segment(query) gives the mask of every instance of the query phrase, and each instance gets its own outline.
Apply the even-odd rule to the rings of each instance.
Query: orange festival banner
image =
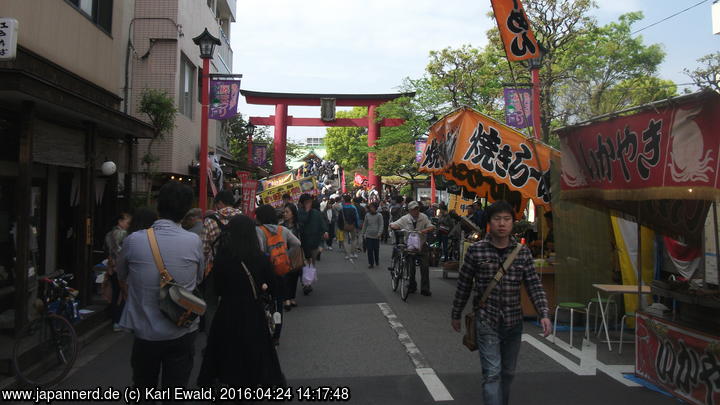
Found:
[[[469,108],[461,108],[449,114],[431,127],[426,147],[420,167],[421,172],[443,175],[446,179],[480,196],[488,196],[489,201],[506,200],[513,205],[518,214],[526,207],[528,199],[532,199],[536,206],[550,207],[550,166],[551,156],[560,152],[540,142],[527,137],[513,129],[489,117]]]
[[[507,58],[512,61],[518,61],[535,58],[540,56],[540,50],[520,0],[491,0],[492,5],[499,30],[506,52]]]

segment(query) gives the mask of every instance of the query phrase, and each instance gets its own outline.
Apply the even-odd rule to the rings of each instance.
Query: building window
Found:
[[[88,18],[96,25],[104,31],[109,34],[111,33],[112,25],[112,20],[113,0],[65,0],[72,5]]]
[[[306,138],[306,145],[309,146],[322,146],[324,143],[324,138]]]
[[[179,99],[179,111],[191,119],[193,118],[194,91],[195,83],[195,74],[196,68],[184,54],[181,55],[180,74]]]

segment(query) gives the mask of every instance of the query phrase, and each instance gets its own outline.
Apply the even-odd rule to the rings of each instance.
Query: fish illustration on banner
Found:
[[[240,81],[236,80],[210,80],[210,96],[209,119],[222,120],[228,119],[237,115],[238,100],[240,89]]]
[[[541,53],[540,48],[531,29],[529,21],[526,15],[520,0],[491,0],[491,2],[496,20],[505,49],[508,60],[513,61],[520,61],[539,57]]]

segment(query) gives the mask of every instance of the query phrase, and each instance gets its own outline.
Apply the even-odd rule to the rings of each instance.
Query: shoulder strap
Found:
[[[249,279],[255,300],[259,299],[258,298],[255,281],[254,278],[244,263],[245,262],[241,262],[245,272]]]
[[[147,229],[147,236],[152,253],[155,264],[161,276],[161,287],[163,287],[167,284],[173,281],[173,278],[168,271],[161,256],[156,237],[152,227]]]
[[[521,243],[517,243],[516,247],[510,253],[498,271],[495,275],[490,281],[478,303],[478,308],[483,306],[486,301],[489,297],[492,291],[504,276],[506,274],[506,270],[511,266],[518,254],[523,245]]]

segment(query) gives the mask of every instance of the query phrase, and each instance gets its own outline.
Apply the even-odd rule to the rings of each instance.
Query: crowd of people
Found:
[[[366,251],[369,269],[380,267],[380,244],[399,242],[403,231],[413,231],[420,235],[420,294],[431,297],[427,238],[436,238],[442,247],[443,260],[449,260],[448,241],[459,236],[462,221],[443,204],[430,204],[397,196],[381,199],[372,188],[342,195],[325,193],[318,195],[302,194],[297,202],[285,194],[281,210],[268,205],[258,206],[254,220],[237,210],[232,192],[222,191],[215,196],[213,210],[206,212],[191,207],[194,192],[187,186],[170,181],[160,189],[156,209],[138,208],[133,215],[123,214],[117,218],[117,225],[106,235],[108,296],[115,329],[132,331],[135,337],[130,359],[135,387],[187,386],[191,374],[197,333],[204,332],[207,337],[197,384],[203,386],[222,384],[247,387],[286,385],[276,349],[280,343],[284,316],[298,305],[296,295],[300,288],[305,295],[312,294],[317,262],[325,250],[331,251],[335,242],[347,261],[354,262],[362,251]],[[207,307],[203,315],[179,327],[161,310],[158,298],[161,288],[161,270],[154,260],[148,228],[153,230],[163,264],[175,284],[189,291],[200,291]],[[469,207],[467,219],[483,230],[489,222],[491,232],[484,241],[491,240],[495,216],[501,217],[503,223],[497,226],[498,232],[509,233],[507,222],[512,222],[512,212],[505,206],[490,210],[490,219],[479,204]],[[479,268],[467,260],[462,269],[452,319],[452,327],[458,330],[457,318],[470,293],[472,274]],[[488,311],[483,327],[493,329],[498,320]],[[544,295],[536,282],[533,299],[541,305]],[[411,274],[410,293],[417,290],[416,274]],[[493,250],[491,244],[483,247],[503,257],[508,249]],[[501,389],[492,384],[493,396],[510,385],[503,382]],[[513,317],[512,334],[515,343],[518,327]],[[530,271],[526,264],[521,274],[514,277],[527,277]],[[488,254],[472,250],[473,260]],[[515,244],[504,236],[500,244]],[[290,259],[299,249],[300,261]]]

